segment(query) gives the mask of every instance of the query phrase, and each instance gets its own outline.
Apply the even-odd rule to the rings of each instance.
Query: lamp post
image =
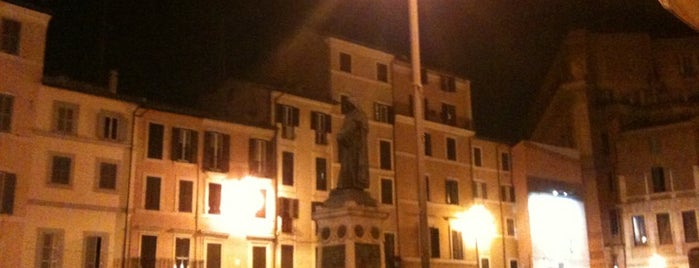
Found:
[[[665,258],[661,256],[656,253],[654,253],[649,259],[649,267],[652,268],[665,268],[666,266],[666,262]]]
[[[472,206],[467,210],[456,215],[455,219],[452,222],[452,228],[461,232],[466,241],[471,241],[474,243],[477,267],[480,267],[479,245],[489,248],[491,240],[492,240],[496,233],[494,219],[492,215],[483,205],[478,204]]]
[[[417,0],[409,0],[409,6],[410,41],[411,49],[411,61],[413,84],[413,110],[416,140],[416,176],[418,188],[418,200],[419,216],[418,220],[419,250],[422,268],[430,268],[430,251],[427,214],[427,195],[426,191],[427,187],[424,177],[425,169],[423,160],[424,156],[423,138],[424,132],[422,123],[424,110],[422,109],[423,93],[421,77],[421,70],[418,21],[418,7]]]

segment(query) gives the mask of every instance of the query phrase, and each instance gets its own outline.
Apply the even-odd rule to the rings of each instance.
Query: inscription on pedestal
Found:
[[[345,250],[345,245],[335,245],[333,246],[326,246],[322,248],[322,257],[321,268],[345,268],[345,257],[346,259]],[[360,267],[362,266],[357,266]]]

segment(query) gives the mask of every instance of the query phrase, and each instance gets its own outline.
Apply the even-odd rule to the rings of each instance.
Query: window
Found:
[[[481,258],[480,263],[480,268],[489,268],[490,264],[489,263],[489,259],[487,258]]]
[[[206,130],[204,138],[204,159],[203,167],[207,170],[219,172],[229,172],[230,137],[229,135],[217,132],[207,131]]]
[[[76,104],[61,102],[54,102],[54,125],[53,127],[54,131],[63,134],[68,134],[75,135],[77,130],[78,108]]]
[[[456,125],[456,110],[455,106],[450,104],[442,103],[442,111],[441,116],[443,124],[444,123],[452,126]]]
[[[106,140],[115,141],[121,141],[123,136],[121,131],[121,122],[123,121],[123,117],[116,113],[110,112],[101,112],[98,117],[98,127],[99,125],[97,136],[102,139]]]
[[[510,260],[509,264],[510,262],[509,268],[518,268],[518,261],[516,260]]]
[[[105,190],[116,190],[118,167],[116,163],[100,162],[99,165],[99,171],[98,188]]]
[[[487,199],[487,186],[485,182],[475,181],[473,181],[472,185],[473,193],[473,197],[476,198]]]
[[[190,238],[175,238],[175,267],[189,267],[190,245]]]
[[[454,180],[446,180],[445,185],[446,203],[449,204],[458,205],[459,203],[459,199],[458,182]]]
[[[283,152],[282,155],[282,183],[283,185],[292,186],[294,185],[294,154],[291,152]]]
[[[209,183],[208,186],[208,214],[220,214],[221,212],[220,208],[221,202],[221,192],[222,188],[221,184],[215,183]]]
[[[515,202],[515,196],[514,187],[509,185],[502,185],[501,187],[500,185],[501,195],[501,201],[506,202]]]
[[[297,219],[299,215],[299,203],[298,199],[294,199],[282,197],[280,197],[278,203],[278,214],[281,218],[282,222],[281,226],[282,232],[287,233],[293,233],[293,219]]]
[[[206,268],[221,268],[221,244],[215,243],[207,243],[206,248]]]
[[[636,216],[632,216],[632,224],[634,245],[639,246],[646,245],[648,242],[645,223],[644,218],[644,216],[640,215],[634,215]]]
[[[106,255],[108,251],[106,248],[108,244],[104,236],[96,235],[89,235],[84,238],[84,245],[85,249],[84,254],[84,267],[96,268],[107,267],[106,263],[107,263]]]
[[[441,90],[449,92],[454,92],[456,87],[455,86],[455,81],[454,77],[445,75],[441,75],[443,76],[440,76],[440,86]]]
[[[351,73],[352,71],[352,59],[350,54],[340,52],[339,57],[340,69],[341,71]]]
[[[610,233],[614,236],[618,235],[620,230],[619,214],[618,210],[614,209],[609,210],[610,226]]]
[[[384,253],[385,261],[384,259],[385,267],[388,268],[396,268],[395,262],[395,234],[389,233],[384,233]]]
[[[142,235],[141,238],[140,262],[140,268],[156,268],[156,258],[157,240],[157,236],[147,235]]]
[[[663,245],[668,244],[672,244],[672,234],[670,221],[670,217],[668,213],[656,213],[656,219],[658,235],[658,240],[659,244]]]
[[[271,177],[271,166],[269,162],[271,158],[272,151],[268,141],[259,139],[249,139],[249,174],[260,177]]]
[[[0,51],[10,54],[17,55],[19,54],[20,42],[21,23],[18,21],[6,18],[2,18],[2,22],[0,30],[2,30],[0,37],[1,46]]]
[[[381,203],[383,204],[392,205],[394,202],[393,180],[384,178],[382,178],[381,181]]]
[[[14,202],[15,197],[16,179],[16,175],[12,173],[8,173],[0,171],[0,214],[6,214],[10,215],[13,214]]]
[[[424,133],[424,152],[426,156],[432,156],[432,148],[431,135],[428,133]]]
[[[317,112],[313,111],[311,114],[311,129],[315,130],[315,143],[318,144],[324,145],[328,144],[327,133],[331,132],[331,116],[325,113]]]
[[[0,94],[0,132],[9,132],[11,129],[12,118],[14,97],[10,95],[4,94]]]
[[[253,246],[252,251],[252,268],[267,268],[266,261],[267,263],[266,251],[266,247],[262,246]]]
[[[391,142],[383,140],[381,140],[380,143],[380,168],[384,170],[391,170],[392,168],[392,163],[391,146]]]
[[[295,139],[295,127],[299,126],[299,109],[295,107],[281,104],[276,104],[276,122],[281,124],[282,130],[282,138],[287,139]]]
[[[160,194],[161,178],[157,177],[149,176],[146,179],[145,203],[145,209],[150,210],[159,210],[160,200]]]
[[[173,127],[172,136],[172,146],[171,157],[173,161],[176,161],[190,163],[196,163],[197,153],[198,149],[197,148],[198,135],[197,131],[189,129],[179,128]]]
[[[37,259],[38,267],[47,268],[57,268],[62,266],[63,240],[63,231],[55,229],[40,229],[38,234],[37,249]]]
[[[378,81],[387,82],[388,82],[388,66],[385,64],[381,63],[377,63],[376,66],[376,78]]]
[[[162,125],[153,123],[149,123],[148,142],[147,157],[154,159],[162,159],[163,155],[163,148],[164,126]]]
[[[429,176],[425,176],[425,189],[426,199],[427,201],[431,201],[430,186],[430,181]]]
[[[697,223],[695,213],[695,211],[683,211],[682,214],[683,226],[685,242],[689,243],[691,242],[695,242],[699,241],[699,233],[697,227]]]
[[[281,248],[281,268],[293,268],[294,266],[294,247],[291,245],[282,245]]]
[[[506,220],[506,234],[509,236],[515,236],[515,226],[514,219],[509,218],[507,219]]]
[[[440,246],[439,229],[437,228],[431,227],[429,228],[430,236],[430,249],[431,257],[434,258],[439,258],[440,256]]]
[[[72,157],[63,155],[53,155],[52,158],[51,174],[50,181],[51,184],[62,185],[69,185],[71,181],[72,171]]]
[[[503,152],[502,154],[501,152],[501,170],[506,171],[510,171],[511,166],[510,159],[510,154],[508,153]]]
[[[455,161],[457,160],[456,145],[456,140],[453,138],[448,138],[450,137],[446,138],[446,156],[448,160],[452,160]]]
[[[327,191],[328,187],[327,182],[328,182],[327,175],[327,162],[325,158],[316,158],[316,190],[323,191]]]
[[[462,260],[464,259],[464,247],[462,234],[461,232],[452,230],[451,232],[452,248],[452,257],[453,259]]]
[[[472,150],[473,164],[474,166],[481,167],[482,165],[482,157],[481,148],[477,147],[474,147]]]
[[[664,192],[666,191],[665,178],[665,171],[663,167],[652,167],[651,170],[653,193],[657,193]]]
[[[393,124],[394,120],[393,110],[392,106],[384,104],[378,103],[374,103],[374,120],[378,122],[389,123]]]
[[[193,182],[188,180],[180,180],[179,183],[178,206],[178,212],[192,212],[192,208],[193,186]]]

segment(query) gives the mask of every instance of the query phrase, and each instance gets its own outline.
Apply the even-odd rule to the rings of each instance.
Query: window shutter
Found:
[[[221,159],[220,157],[221,164],[220,167],[222,172],[227,172],[229,171],[230,149],[230,135],[224,134],[222,136],[223,140],[222,141]]]
[[[179,160],[179,159],[182,154],[182,146],[180,146],[180,141],[181,131],[183,131],[179,128],[172,128],[171,152],[171,159],[174,160]]]
[[[317,131],[319,131],[318,126],[318,121],[320,118],[320,113],[313,111],[311,113],[311,129]]]
[[[388,106],[387,108],[388,116],[388,123],[389,123],[393,124],[395,120],[394,111],[393,107],[392,106]]]
[[[3,180],[0,180],[0,185],[2,188],[2,207],[0,207],[0,214],[13,214],[14,200],[15,195],[16,175],[11,173],[4,173],[4,177],[0,177]]]
[[[275,151],[273,145],[270,141],[263,141],[265,151],[261,153],[266,153],[266,159],[265,157],[263,164],[262,162],[264,175],[269,178],[276,176],[276,158]]]
[[[216,148],[213,147],[213,143],[214,133],[212,132],[208,131],[204,132],[204,143],[203,162],[202,164],[204,169],[210,169],[214,166],[213,164],[215,160],[213,157]]]
[[[191,132],[190,143],[191,149],[189,152],[188,158],[190,161],[190,163],[197,163],[198,149],[198,131],[193,131],[193,130],[189,132]]]
[[[326,122],[325,121],[326,133],[331,133],[332,127],[332,119],[330,115],[329,114],[325,114],[324,118]]]
[[[300,218],[299,217],[299,200],[297,199],[292,199],[291,201],[292,211],[292,217],[296,219]]]
[[[509,186],[510,196],[510,200],[511,202],[515,202],[516,200],[515,195],[515,191],[514,186],[510,187]]]
[[[292,125],[298,127],[299,125],[299,109],[295,107],[290,107],[292,111]]]

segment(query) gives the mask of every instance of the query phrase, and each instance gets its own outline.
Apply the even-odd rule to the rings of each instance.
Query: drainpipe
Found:
[[[271,145],[274,155],[273,159],[268,160],[274,168],[273,191],[275,205],[273,235],[273,244],[272,242],[273,250],[272,259],[273,267],[276,266],[277,246],[279,242],[278,218],[277,214],[279,210],[277,207],[278,193],[279,189],[276,171],[277,148],[277,142],[279,130],[276,126],[275,117],[272,111],[274,109],[275,105],[280,98],[286,94],[282,92],[281,94],[273,99],[270,110],[270,120],[275,123],[273,124],[275,127]]]
[[[130,247],[131,238],[130,240],[130,225],[131,209],[132,183],[135,177],[135,164],[136,152],[134,148],[136,146],[135,142],[136,138],[135,139],[136,118],[144,115],[149,109],[144,109],[142,113],[138,114],[137,113],[142,107],[138,103],[136,107],[132,112],[131,119],[132,123],[131,127],[129,161],[129,177],[127,181],[127,190],[124,226],[124,244],[122,248],[122,268],[127,267],[128,259],[128,250]]]

